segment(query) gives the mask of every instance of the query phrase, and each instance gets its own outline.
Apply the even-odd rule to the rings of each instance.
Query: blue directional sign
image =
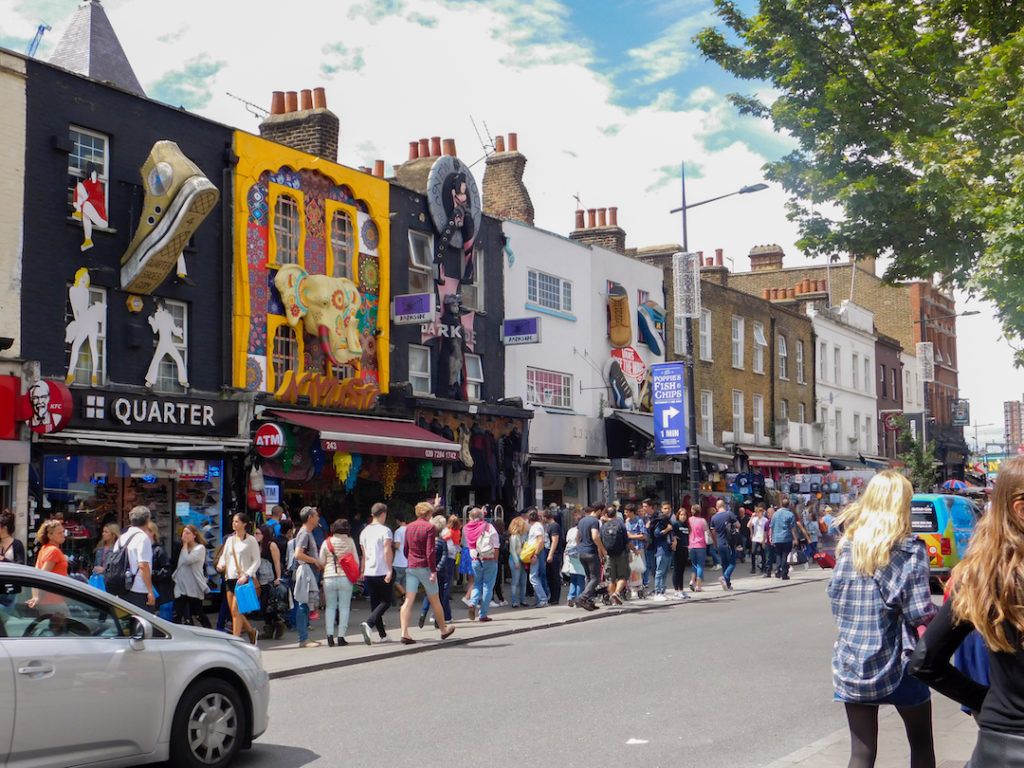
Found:
[[[655,453],[659,455],[672,455],[685,454],[687,450],[686,399],[684,364],[680,362],[653,364],[651,368],[653,414],[655,445]]]

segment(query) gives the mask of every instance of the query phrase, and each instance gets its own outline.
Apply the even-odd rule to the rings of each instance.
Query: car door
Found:
[[[0,594],[7,594],[10,606],[4,617],[5,636],[0,641],[12,665],[17,708],[7,768],[31,768],[82,763],[147,754],[154,751],[164,718],[165,703],[163,659],[155,641],[136,643],[130,640],[130,614],[99,597],[79,589],[70,581],[60,587],[29,576],[0,578]]]
[[[0,695],[0,766],[6,765],[6,756],[9,752],[13,730],[16,707],[16,696],[6,694],[14,691],[14,671],[12,662],[1,642],[0,644],[0,692],[5,692]],[[4,603],[3,596],[0,596],[0,639],[4,634]]]

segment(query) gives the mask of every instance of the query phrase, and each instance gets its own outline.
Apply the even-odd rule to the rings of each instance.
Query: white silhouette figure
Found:
[[[72,343],[66,381],[69,386],[74,381],[83,342],[88,342],[91,377],[90,382],[92,386],[98,386],[98,358],[97,341],[101,325],[104,321],[106,310],[105,304],[101,299],[91,304],[90,291],[90,279],[88,269],[83,267],[76,271],[73,284],[69,291],[69,301],[72,310],[73,318],[66,327],[66,343]]]
[[[99,180],[97,168],[91,161],[86,167],[86,177],[76,184],[73,202],[73,217],[83,222],[84,238],[81,248],[83,252],[93,247],[92,232],[93,226],[108,227],[105,197],[105,192],[103,182]]]
[[[149,323],[157,337],[157,345],[146,376],[145,385],[150,388],[154,387],[160,363],[165,356],[170,356],[171,360],[176,364],[179,384],[185,388],[189,387],[183,359],[173,340],[174,337],[184,340],[184,330],[175,324],[173,316],[165,307],[164,303],[161,299],[157,299],[154,313],[149,318]]]

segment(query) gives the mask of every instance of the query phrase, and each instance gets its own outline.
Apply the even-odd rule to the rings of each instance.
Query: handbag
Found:
[[[259,610],[260,606],[259,595],[259,584],[251,577],[243,584],[236,583],[234,593],[239,612],[243,614],[250,613]],[[243,573],[238,560],[233,540],[229,545],[236,565],[236,576]]]
[[[332,538],[326,540],[327,547],[333,557],[336,572],[343,573],[350,583],[354,584],[359,580],[360,576],[359,566],[351,552],[346,553],[339,561],[334,548]]]
[[[106,592],[105,580],[103,575],[94,573],[90,575],[88,581],[89,585],[100,591]]]
[[[526,542],[521,549],[519,554],[519,558],[522,563],[528,565],[534,560],[538,552],[538,539],[534,539]]]

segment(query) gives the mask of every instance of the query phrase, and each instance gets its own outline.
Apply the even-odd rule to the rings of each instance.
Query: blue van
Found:
[[[976,524],[982,513],[973,501],[963,496],[944,494],[927,494],[919,493],[912,496],[911,519],[912,533],[924,542],[927,549],[931,573],[937,579],[944,581],[953,567],[961,560],[965,553]]]

